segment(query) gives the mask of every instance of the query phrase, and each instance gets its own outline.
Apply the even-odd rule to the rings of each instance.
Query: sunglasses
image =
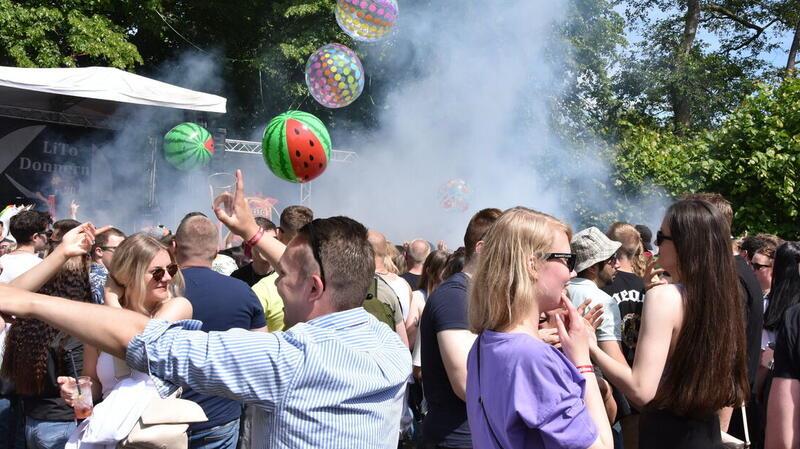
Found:
[[[753,267],[754,271],[758,271],[763,268],[771,268],[772,266],[773,265],[768,265],[760,264],[753,262],[751,262],[751,266]]]
[[[568,268],[570,272],[574,270],[577,260],[576,254],[572,253],[545,253],[543,258],[547,261],[556,260],[562,260]]]
[[[318,238],[314,231],[313,220],[307,224],[307,228],[309,244],[311,246],[312,254],[316,262],[318,263],[320,271],[320,276],[323,285],[322,288],[323,292],[325,289],[325,276],[324,269],[320,254],[320,243]]]
[[[164,278],[165,273],[169,273],[170,277],[174,277],[180,268],[178,266],[175,262],[165,267],[158,267],[149,272],[153,278],[156,282],[160,282]]]
[[[668,236],[663,233],[659,230],[658,232],[657,230],[656,238],[655,242],[656,246],[661,246],[663,242],[668,240],[673,242],[673,238],[670,236]]]

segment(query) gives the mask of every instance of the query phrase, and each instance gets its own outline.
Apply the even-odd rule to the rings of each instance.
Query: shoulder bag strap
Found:
[[[481,344],[482,332],[478,337],[477,345],[476,358],[477,365],[476,376],[478,380],[478,400],[485,420],[490,431],[492,437],[497,447],[504,449],[503,445],[500,442],[495,432],[484,407],[482,396],[482,392],[480,378],[480,367],[481,369],[480,358]]]

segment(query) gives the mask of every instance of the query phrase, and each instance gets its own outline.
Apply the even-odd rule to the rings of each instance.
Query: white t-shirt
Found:
[[[41,258],[34,254],[26,252],[15,252],[4,255],[0,257],[0,270],[3,270],[0,274],[0,283],[9,283],[25,272],[42,262]]]
[[[583,303],[585,299],[589,298],[592,300],[589,306],[590,308],[599,303],[603,305],[603,311],[602,313],[603,321],[596,331],[597,342],[610,341],[621,341],[621,318],[618,304],[613,298],[603,291],[591,280],[576,277],[570,280],[567,289],[567,293],[573,305],[577,307]]]
[[[398,297],[402,309],[403,319],[406,320],[409,314],[411,297],[411,288],[407,281],[401,277],[393,274],[382,275],[383,278],[395,292]]]

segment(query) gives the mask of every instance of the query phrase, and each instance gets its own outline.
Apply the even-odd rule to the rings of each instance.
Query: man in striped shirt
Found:
[[[125,359],[132,368],[145,372],[149,369],[163,395],[182,385],[205,394],[221,396],[255,405],[265,411],[254,425],[256,448],[396,448],[406,381],[411,371],[410,355],[396,334],[361,308],[374,272],[374,262],[365,227],[346,216],[318,219],[302,228],[297,237],[286,246],[258,229],[245,202],[241,174],[237,172],[238,179],[232,214],[217,209],[219,219],[269,258],[279,273],[277,287],[284,300],[287,332],[255,333],[239,329],[222,332],[201,333],[199,321],[168,322],[149,319],[135,312],[53,298],[0,285],[0,314],[36,318],[57,327],[106,352]]]

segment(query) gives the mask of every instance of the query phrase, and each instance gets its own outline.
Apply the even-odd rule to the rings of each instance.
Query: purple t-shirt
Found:
[[[557,448],[586,449],[599,437],[584,402],[585,380],[570,361],[558,350],[526,334],[485,331],[472,347],[468,357],[467,394],[467,412],[474,448],[501,449],[495,442],[481,408],[479,400],[477,348],[480,343],[480,379],[484,408],[502,448],[542,448],[553,449]]]

